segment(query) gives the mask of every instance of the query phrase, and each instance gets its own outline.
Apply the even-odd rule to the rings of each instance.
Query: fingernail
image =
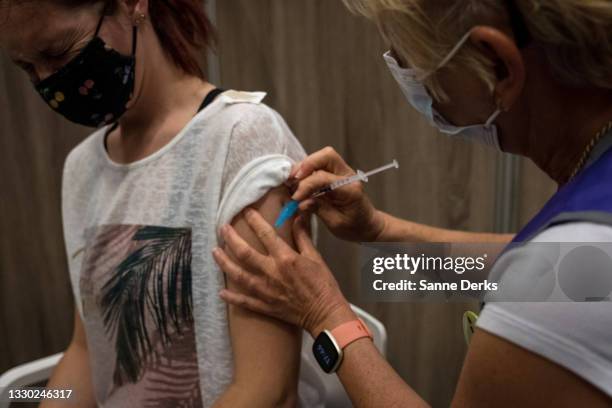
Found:
[[[254,210],[251,208],[246,208],[245,211],[245,215],[248,217],[252,217],[254,214]]]
[[[229,231],[229,226],[227,225],[223,225],[221,228],[221,233],[223,237],[225,237]]]
[[[302,202],[301,201],[299,198],[299,193],[298,195],[299,191],[297,189],[291,196],[291,200],[298,201]]]
[[[213,255],[217,256],[219,254],[220,250],[218,247],[214,247],[212,251]]]
[[[297,170],[297,171],[294,176],[295,179],[300,179],[303,175],[303,171],[301,167]]]
[[[301,167],[301,163],[297,163],[292,166],[289,176],[290,179],[295,179],[295,175],[297,171],[299,171]]]

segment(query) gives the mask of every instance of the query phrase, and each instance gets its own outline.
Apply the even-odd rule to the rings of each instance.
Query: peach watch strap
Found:
[[[343,349],[349,344],[361,338],[366,337],[373,338],[372,334],[365,323],[360,319],[347,322],[340,325],[331,331],[332,336],[336,341],[341,350]]]

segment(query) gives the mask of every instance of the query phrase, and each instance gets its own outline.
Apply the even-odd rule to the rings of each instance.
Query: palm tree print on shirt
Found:
[[[174,228],[150,226],[111,225],[97,228],[86,250],[81,277],[84,318],[88,340],[100,344],[102,334],[104,346],[93,350],[93,375],[106,373],[108,387],[103,397],[110,406],[137,405],[147,407],[201,407],[201,400],[192,308],[191,274],[191,230],[187,228]],[[113,369],[104,366],[112,361]]]

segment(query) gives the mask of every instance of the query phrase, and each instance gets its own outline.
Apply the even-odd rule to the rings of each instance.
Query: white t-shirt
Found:
[[[117,407],[172,406],[211,406],[232,380],[232,353],[229,336],[226,305],[217,294],[224,285],[224,277],[211,256],[211,251],[218,243],[217,227],[231,221],[237,213],[286,180],[293,161],[301,160],[306,154],[280,115],[261,102],[266,94],[227,91],[196,115],[172,141],[152,155],[131,164],[117,164],[110,159],[104,147],[105,128],[96,131],[70,153],[65,164],[62,201],[64,229],[71,281],[78,310],[84,323],[90,356],[95,396],[100,406]]]
[[[478,327],[505,339],[546,358],[566,368],[612,397],[612,301],[592,302],[567,302],[535,303],[522,302],[508,303],[487,303],[477,322]],[[586,222],[574,222],[551,227],[536,235],[531,242],[612,242],[612,226]],[[516,283],[515,287],[521,287],[526,282],[537,282],[539,272],[521,269],[522,273],[516,278],[524,281]],[[504,277],[505,284],[511,284],[512,276]],[[528,263],[516,256],[516,262]],[[530,257],[529,253],[525,251],[525,257]]]

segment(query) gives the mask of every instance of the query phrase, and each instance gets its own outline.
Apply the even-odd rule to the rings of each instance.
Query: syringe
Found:
[[[314,193],[310,198],[315,198],[334,190],[338,188],[357,181],[368,182],[368,178],[371,176],[393,168],[399,168],[398,160],[393,160],[392,162],[367,172],[357,170],[357,174],[336,181]],[[291,199],[283,208],[275,223],[275,227],[278,228],[282,226],[286,220],[292,217],[297,211],[299,207],[299,202]]]

